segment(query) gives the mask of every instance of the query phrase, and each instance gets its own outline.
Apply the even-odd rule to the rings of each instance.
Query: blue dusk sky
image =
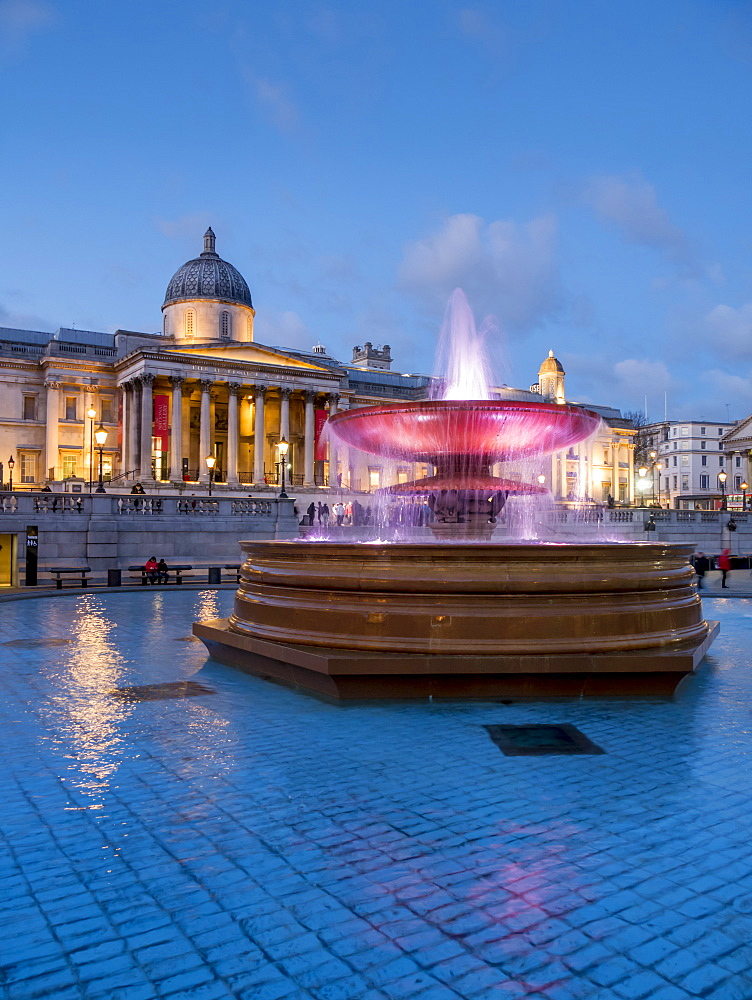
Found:
[[[218,252],[242,271],[252,291],[259,342],[307,349],[320,340],[341,361],[361,342],[390,343],[398,371],[430,373],[445,303],[455,285],[464,288],[479,321],[489,312],[499,319],[492,346],[499,380],[527,388],[550,348],[565,365],[569,398],[633,409],[671,418],[736,419],[752,413],[752,129],[752,6],[729,0],[502,0],[478,3],[447,0],[181,0],[0,0],[0,72],[2,76],[2,267],[0,271],[0,325],[47,330],[73,325],[80,329],[160,331],[163,293],[174,270],[201,251],[203,230],[214,227]]]

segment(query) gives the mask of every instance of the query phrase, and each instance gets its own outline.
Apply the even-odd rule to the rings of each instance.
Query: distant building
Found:
[[[642,492],[648,503],[654,498],[663,504],[680,509],[714,509],[720,501],[721,491],[718,475],[724,471],[727,475],[725,489],[728,494],[733,491],[737,476],[742,477],[741,462],[737,465],[727,454],[726,437],[735,426],[735,422],[715,422],[699,420],[666,420],[651,423],[640,428],[637,436],[638,470],[641,462],[647,471],[645,478],[650,488]]]

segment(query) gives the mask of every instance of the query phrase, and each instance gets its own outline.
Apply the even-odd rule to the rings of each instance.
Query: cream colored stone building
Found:
[[[363,491],[432,474],[426,466],[395,463],[331,443],[317,456],[319,433],[327,416],[342,408],[425,398],[430,394],[431,377],[392,373],[390,347],[376,348],[370,343],[355,348],[350,364],[331,358],[320,344],[307,352],[258,344],[254,339],[254,311],[249,287],[240,272],[216,253],[214,232],[207,230],[201,255],[183,265],[170,280],[162,308],[162,334],[148,334],[119,330],[113,334],[59,328],[55,334],[0,328],[0,459],[4,484],[29,489],[98,479],[100,454],[93,436],[100,424],[108,433],[101,452],[102,478],[126,490],[134,483],[207,486],[209,480],[208,455],[216,459],[215,479],[220,489],[270,489],[279,482],[279,439],[290,442],[288,482],[299,491],[338,486]],[[631,500],[633,431],[615,409],[596,407],[605,420],[596,438],[546,461],[545,473],[556,497]],[[538,383],[529,391],[501,388],[498,395],[565,402],[564,369],[551,353],[541,366]]]

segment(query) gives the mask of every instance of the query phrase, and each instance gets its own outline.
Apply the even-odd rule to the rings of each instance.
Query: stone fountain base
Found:
[[[704,622],[688,559],[693,546],[667,543],[599,544],[348,544],[275,542],[241,542],[246,557],[231,618],[194,624],[194,631],[216,659],[255,674],[332,699],[437,697],[442,698],[667,695],[699,664],[717,634],[719,624]]]

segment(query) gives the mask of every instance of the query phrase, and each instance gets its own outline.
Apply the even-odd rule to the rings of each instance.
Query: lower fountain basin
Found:
[[[468,678],[468,696],[508,692],[510,675],[538,676],[533,686],[538,694],[587,693],[571,683],[572,675],[591,674],[590,693],[605,693],[603,684],[591,684],[596,674],[622,675],[613,693],[668,693],[699,661],[714,635],[704,619],[688,561],[693,545],[652,542],[625,544],[357,544],[241,541],[245,558],[233,613],[228,620],[193,627],[218,659],[335,697],[401,697],[433,693],[462,698],[462,677]],[[319,676],[313,683],[309,671],[335,678],[332,689],[322,690]],[[626,676],[656,674],[637,691]],[[268,668],[274,660],[295,666],[294,675]],[[358,684],[344,680],[360,674],[369,682]],[[571,675],[563,688],[558,675]]]

